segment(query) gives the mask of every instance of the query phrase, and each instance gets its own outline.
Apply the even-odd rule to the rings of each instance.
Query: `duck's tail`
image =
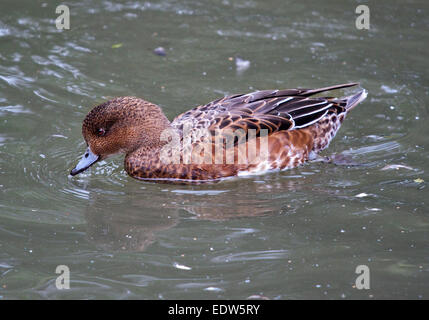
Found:
[[[368,93],[367,90],[363,89],[357,93],[353,95],[342,98],[342,100],[345,100],[346,102],[346,107],[345,105],[346,111],[347,112],[349,112],[351,110],[362,101],[366,98]]]
[[[344,106],[345,101],[345,108],[347,113],[367,97],[368,92],[364,88],[357,93],[353,95],[340,98],[334,100],[342,101],[341,105]],[[299,95],[308,96],[312,96],[323,92],[346,88],[354,86],[359,85],[359,83],[347,83],[345,84],[341,84],[322,88],[310,89],[306,89]]]
[[[344,84],[341,84],[327,87],[312,89],[305,89],[305,90],[301,95],[309,96],[324,92],[329,91],[346,88],[354,86],[359,85],[359,83],[348,83]]]

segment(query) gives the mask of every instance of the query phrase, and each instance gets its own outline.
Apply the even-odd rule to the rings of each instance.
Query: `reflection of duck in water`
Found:
[[[70,173],[75,175],[85,170],[98,161],[116,153],[125,153],[125,169],[130,176],[139,179],[162,181],[208,181],[248,173],[260,173],[266,170],[292,168],[308,160],[312,155],[326,148],[335,135],[348,112],[366,97],[366,91],[362,90],[353,95],[341,98],[323,97],[314,97],[315,94],[356,85],[351,83],[316,89],[292,89],[259,91],[243,95],[229,96],[198,107],[180,115],[170,122],[157,105],[135,97],[123,97],[113,99],[94,108],[86,117],[83,123],[82,132],[88,148],[82,159]],[[235,141],[230,145],[222,145],[220,162],[216,151],[200,161],[184,162],[184,151],[191,149],[191,159],[201,156],[201,146],[206,150],[215,150],[216,135],[224,136],[229,129],[233,133],[239,130],[244,130],[244,145],[249,147],[252,142],[261,152],[262,132],[267,132],[267,156],[261,161],[251,161],[249,153],[244,152],[244,157],[239,157],[243,140]],[[164,162],[162,150],[170,141],[162,135],[167,131],[172,131],[177,135],[180,142],[178,161]],[[195,139],[185,137],[185,126],[189,129],[191,134]],[[200,131],[208,132],[210,136],[206,141]],[[226,161],[229,153],[234,154],[231,162]],[[253,129],[256,135],[251,137],[249,129]],[[170,150],[168,154],[171,160],[174,151]]]
[[[189,190],[189,186],[183,187],[168,187],[165,192],[159,192],[157,185],[149,184],[145,190],[135,189],[119,196],[95,192],[90,192],[90,201],[85,213],[85,217],[87,221],[87,235],[90,241],[100,248],[106,250],[135,251],[143,251],[158,239],[158,234],[176,227],[182,220],[221,221],[237,218],[245,218],[275,215],[284,210],[291,214],[295,206],[304,201],[308,192],[296,193],[308,186],[307,179],[284,179],[274,176],[275,181],[262,183],[249,183],[245,191],[238,188],[242,183],[242,179],[232,180],[225,184],[228,189],[221,190],[205,185],[203,189],[199,186],[195,186],[193,190]],[[284,195],[293,194],[293,200],[284,199],[276,201],[272,201],[272,193],[276,190],[280,190]],[[196,231],[190,237],[200,238],[200,232]],[[280,204],[283,200],[287,204]],[[106,205],[110,208],[106,212]],[[152,185],[155,190],[150,190]]]
[[[110,198],[97,194],[93,200],[91,205],[87,208],[85,216],[87,221],[87,235],[90,241],[94,243],[101,248],[111,250],[136,251],[142,251],[156,240],[156,233],[174,227],[178,222],[177,212],[168,212],[162,207],[148,206],[148,201],[134,201],[131,204],[127,202],[127,208],[123,209],[123,203],[112,203]],[[109,206],[110,210],[106,213],[105,206],[106,201],[109,201]]]

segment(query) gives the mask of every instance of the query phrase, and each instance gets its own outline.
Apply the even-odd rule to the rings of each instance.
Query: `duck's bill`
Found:
[[[71,170],[70,175],[74,176],[84,171],[100,160],[100,156],[97,155],[92,152],[89,147],[88,147],[82,158],[73,170]]]

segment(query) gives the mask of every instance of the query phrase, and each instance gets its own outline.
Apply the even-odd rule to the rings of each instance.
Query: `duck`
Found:
[[[128,175],[136,179],[160,182],[199,182],[218,181],[225,178],[255,174],[262,174],[268,171],[294,168],[316,157],[318,153],[328,147],[349,112],[367,97],[367,90],[361,89],[354,94],[337,98],[322,93],[359,85],[359,83],[346,83],[327,87],[312,89],[301,88],[276,90],[265,90],[227,96],[189,110],[169,121],[159,106],[140,98],[128,96],[114,98],[95,107],[84,118],[82,126],[82,134],[87,146],[85,153],[69,175],[74,176],[85,171],[96,163],[112,155],[120,153],[125,154],[124,168]]]

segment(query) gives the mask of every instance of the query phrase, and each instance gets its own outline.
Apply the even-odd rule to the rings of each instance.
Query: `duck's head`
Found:
[[[97,162],[117,153],[129,153],[142,146],[151,147],[156,147],[160,142],[159,138],[162,131],[169,126],[169,122],[159,107],[142,99],[131,97],[120,97],[106,102],[93,108],[84,119],[82,127],[82,134],[86,142],[88,147],[82,158],[76,166],[70,173],[73,176],[84,171]]]

